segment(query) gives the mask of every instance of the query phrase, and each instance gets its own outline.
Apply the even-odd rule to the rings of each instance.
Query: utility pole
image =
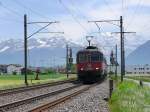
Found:
[[[69,69],[72,74],[72,67],[73,63],[72,52],[72,48],[70,46],[69,51]]]
[[[114,69],[115,61],[113,49],[110,54],[110,72],[111,72],[114,72],[113,67]],[[111,71],[111,67],[112,67],[112,71]],[[114,74],[115,73],[113,73],[113,74]]]
[[[124,42],[124,34],[127,33],[137,33],[135,32],[124,32],[123,21],[123,19],[121,15],[120,18],[120,32],[112,32],[115,33],[120,33],[120,42],[121,48],[120,46],[121,56],[121,82],[123,82],[123,78],[125,75],[125,55]]]
[[[120,27],[120,32],[113,32],[116,33],[120,33],[120,41],[121,45],[120,49],[121,53],[121,83],[123,81],[123,77],[125,74],[125,57],[124,42],[124,33],[136,33],[134,32],[124,32],[123,29],[123,20],[122,16],[120,16],[120,20],[107,20],[95,21],[87,21],[90,22],[94,22],[96,25],[97,26],[99,25],[95,23],[102,22],[109,23]],[[118,25],[111,22],[118,22],[119,21],[120,23],[120,25]],[[98,29],[100,28],[99,26]]]
[[[66,69],[67,79],[69,75],[68,72],[68,43],[66,46]]]
[[[115,73],[115,77],[117,77],[117,68],[118,64],[117,57],[117,43],[116,46],[114,47],[116,47],[115,60],[115,67],[116,65]]]
[[[121,42],[120,40],[121,44],[120,42],[121,48],[120,52],[121,50],[121,83],[123,81],[123,77],[125,74],[125,65],[124,61],[125,63],[124,59],[125,61],[124,54],[124,42],[123,29],[123,20],[121,15],[120,18],[120,34]]]
[[[24,15],[24,70],[25,80],[25,84],[28,85],[27,78],[27,15]]]
[[[39,33],[44,29],[46,28],[53,23],[58,23],[58,21],[50,22],[27,22],[27,16],[25,13],[24,18],[24,73],[25,77],[24,81],[25,79],[25,84],[28,85],[27,76],[27,70],[28,72],[27,67],[28,66],[27,62],[28,58],[27,60],[27,43],[28,39],[35,35],[35,34]],[[46,24],[46,25],[39,29],[35,32],[33,33],[29,36],[27,34],[27,25],[30,24],[40,24],[38,23],[42,24]],[[44,33],[65,33],[63,32],[41,32]]]

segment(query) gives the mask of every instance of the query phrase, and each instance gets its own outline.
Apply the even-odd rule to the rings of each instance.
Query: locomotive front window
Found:
[[[91,56],[91,61],[95,62],[100,60],[100,55],[97,53],[93,53]]]
[[[87,58],[86,59],[86,54],[79,54],[79,62],[82,62],[80,63],[85,62],[86,62]]]
[[[80,53],[78,56],[78,61],[79,63],[90,62],[96,62],[104,60],[103,59],[103,55],[100,53],[96,53],[98,52],[94,53]]]

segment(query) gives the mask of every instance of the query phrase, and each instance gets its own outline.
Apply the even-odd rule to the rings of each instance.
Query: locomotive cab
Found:
[[[93,46],[88,46],[86,49],[82,50],[77,53],[77,68],[78,78],[80,81],[87,82],[95,82],[104,78],[105,77],[107,72],[106,71],[106,62],[103,54],[97,47]]]

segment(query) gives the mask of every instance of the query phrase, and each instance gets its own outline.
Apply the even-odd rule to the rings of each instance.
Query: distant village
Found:
[[[125,73],[128,74],[135,74],[133,75],[137,74],[139,75],[142,74],[150,74],[150,65],[148,64],[144,64],[146,65],[126,65],[126,68]],[[108,69],[108,71],[111,71],[115,73],[115,66],[109,66]],[[117,73],[120,74],[121,69],[119,65],[117,68]]]
[[[17,75],[22,75],[24,72],[24,67],[22,65],[16,64],[7,64],[9,65],[5,64],[0,64],[0,75],[12,75],[10,74]],[[29,66],[28,71],[35,72],[36,72],[37,68],[40,72],[40,73],[44,73],[48,71],[49,70],[51,70],[62,73],[65,73],[66,69],[65,71],[65,67],[61,66],[57,66],[59,67],[52,68],[48,67],[50,68],[46,67],[30,67]]]
[[[24,67],[22,65],[16,64],[0,64],[0,75],[12,75],[10,74],[19,75],[23,75],[24,71]],[[144,64],[146,65],[130,65],[126,66],[126,74],[150,74],[150,65],[148,64]],[[35,72],[36,72],[37,69],[39,69],[40,73],[44,73],[48,71],[49,70],[50,70],[61,73],[65,73],[66,71],[66,70],[65,66],[58,66],[54,68],[48,67],[30,67],[29,66],[28,71]],[[108,71],[111,71],[115,72],[115,67],[108,67]],[[118,68],[118,73],[120,73],[120,66],[116,67]]]

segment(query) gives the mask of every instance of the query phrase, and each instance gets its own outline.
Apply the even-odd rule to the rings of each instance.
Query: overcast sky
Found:
[[[119,27],[111,24],[105,23],[104,24],[100,23],[99,25],[101,29],[99,34],[94,32],[98,32],[98,29],[94,23],[88,23],[89,19],[90,20],[119,19],[121,15],[123,16],[124,26],[125,31],[132,31],[136,32],[136,36],[135,34],[124,35],[126,36],[125,41],[126,48],[134,49],[149,39],[150,33],[149,34],[150,26],[150,0],[0,0],[0,36],[1,40],[12,38],[23,38],[23,15],[27,13],[28,22],[35,21],[60,21],[60,23],[49,26],[46,31],[63,31],[65,32],[64,36],[68,39],[80,43],[84,43],[86,35],[93,35],[95,36],[94,40],[98,42],[108,44],[115,45],[115,43],[119,43],[119,35],[111,35],[110,31],[111,32],[119,31]],[[28,25],[28,35],[37,30],[42,24],[37,25]],[[40,37],[45,37],[49,38],[55,34],[39,34],[34,36],[35,38]],[[119,25],[118,21],[113,23]],[[56,34],[59,35],[63,34]]]

